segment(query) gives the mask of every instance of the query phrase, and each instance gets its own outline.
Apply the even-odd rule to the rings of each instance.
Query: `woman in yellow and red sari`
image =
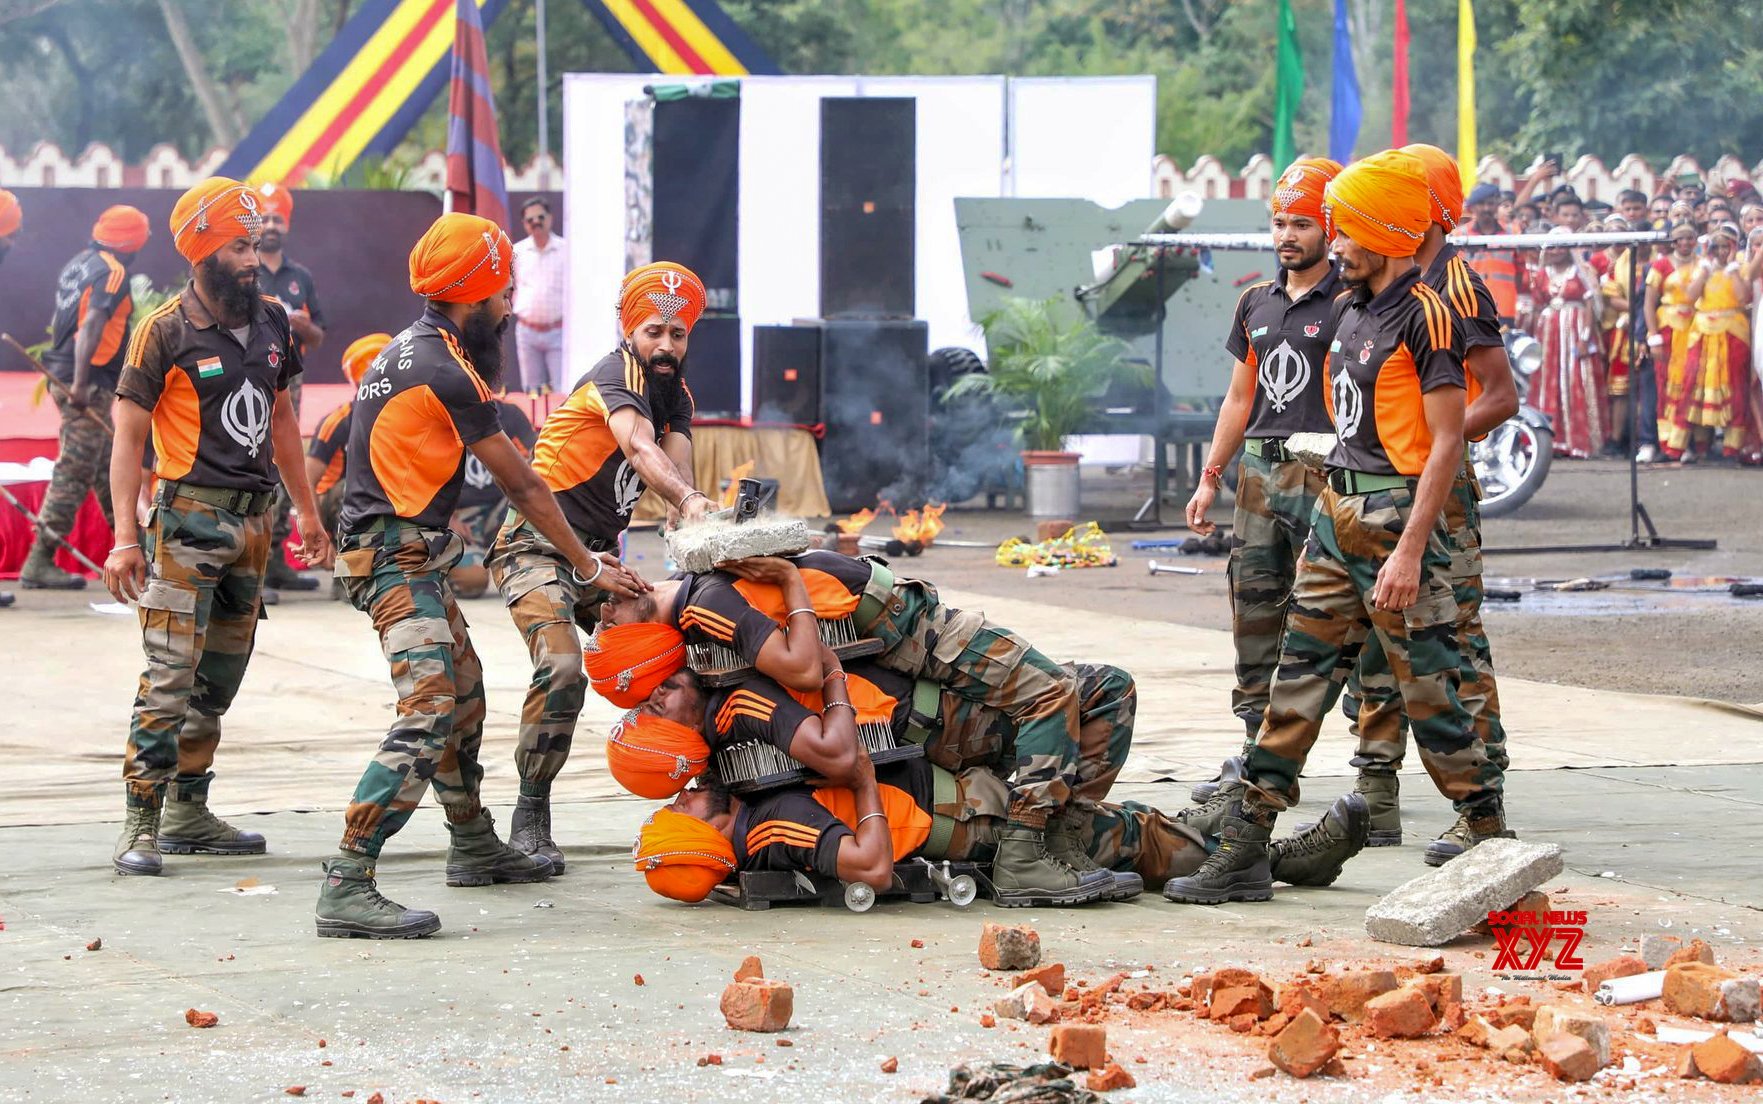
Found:
[[[1688,358],[1690,330],[1693,317],[1693,300],[1688,297],[1689,283],[1695,275],[1698,231],[1692,222],[1680,221],[1672,225],[1670,250],[1664,258],[1655,260],[1646,275],[1645,313],[1648,331],[1647,343],[1654,361],[1657,392],[1658,432],[1663,456],[1674,461],[1681,456],[1681,448],[1674,450],[1668,445],[1670,424],[1669,411],[1681,402]]]
[[[1741,235],[1736,225],[1723,223],[1710,230],[1704,254],[1696,266],[1686,294],[1695,303],[1683,383],[1676,401],[1661,416],[1670,423],[1662,432],[1662,442],[1669,451],[1678,451],[1685,463],[1722,456],[1723,445],[1725,458],[1756,462],[1763,447],[1751,402],[1752,382],[1748,309],[1752,290],[1735,256]]]
[[[1533,273],[1531,291],[1536,314],[1535,338],[1544,346],[1544,361],[1538,373],[1537,406],[1554,427],[1554,455],[1586,459],[1598,455],[1605,443],[1606,416],[1602,334],[1598,323],[1603,309],[1602,285],[1595,271],[1565,247],[1544,248],[1541,265]],[[1550,236],[1572,233],[1566,226],[1551,229]]]

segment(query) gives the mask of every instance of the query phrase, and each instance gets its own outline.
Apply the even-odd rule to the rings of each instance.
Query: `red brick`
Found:
[[[1058,1011],[1051,997],[1042,986],[1033,982],[1026,982],[995,1002],[992,1009],[998,1017],[1025,1021],[1036,1025],[1050,1022],[1058,1018]]]
[[[1548,1037],[1542,1044],[1540,1050],[1544,1067],[1553,1078],[1562,1081],[1580,1082],[1590,1080],[1601,1067],[1597,1057],[1589,1043],[1577,1035],[1556,1034]]]
[[[1232,1031],[1241,1034],[1247,1034],[1253,1032],[1258,1022],[1256,1016],[1248,1011],[1231,1017],[1226,1021]]]
[[[1715,957],[1711,948],[1706,942],[1698,938],[1676,951],[1667,958],[1665,969],[1684,963],[1697,962],[1710,966],[1715,965]]]
[[[1226,967],[1213,972],[1214,990],[1245,987],[1259,987],[1266,988],[1265,984],[1259,976],[1252,971],[1238,967]]]
[[[1455,1032],[1464,1027],[1467,1022],[1467,1015],[1464,1005],[1458,1002],[1449,1002],[1439,1012],[1441,1028],[1446,1032]]]
[[[1049,1051],[1054,1060],[1075,1069],[1094,1069],[1102,1067],[1106,1060],[1106,1032],[1104,1026],[1097,1024],[1075,1023],[1056,1025],[1051,1032]]]
[[[1695,1066],[1705,1078],[1726,1084],[1752,1083],[1763,1077],[1763,1067],[1756,1056],[1723,1033],[1693,1045],[1691,1049]]]
[[[1373,998],[1364,1005],[1365,1024],[1372,1034],[1379,1038],[1417,1038],[1431,1030],[1436,1021],[1432,1006],[1425,993],[1416,987],[1403,987]]]
[[[1443,973],[1425,973],[1409,981],[1408,985],[1418,990],[1424,994],[1435,1013],[1442,1014],[1446,1007],[1455,1003],[1461,1003],[1463,999],[1463,983],[1460,975]]]
[[[1251,1014],[1258,1020],[1272,1015],[1274,1008],[1270,994],[1264,985],[1255,988],[1241,987],[1214,989],[1209,1008],[1209,1017],[1214,1020],[1227,1020],[1242,1014]]]
[[[1305,1009],[1269,1043],[1267,1054],[1268,1060],[1279,1069],[1296,1078],[1307,1078],[1322,1069],[1334,1058],[1340,1047],[1339,1037],[1333,1028],[1313,1011]]]
[[[733,974],[733,979],[737,982],[746,981],[752,979],[760,979],[764,977],[761,959],[755,955],[747,955]]]
[[[1321,980],[1319,991],[1331,1014],[1350,1023],[1358,1022],[1363,1018],[1366,1001],[1397,988],[1394,973],[1386,970],[1369,970],[1328,977]]]
[[[1320,994],[1316,985],[1308,982],[1298,982],[1282,987],[1279,995],[1278,1010],[1293,1019],[1306,1008],[1310,1009],[1326,1021],[1330,1015],[1328,1005]]]
[[[987,923],[983,925],[978,954],[983,967],[989,970],[1027,970],[1036,967],[1040,961],[1040,941],[1037,931],[1025,925],[1010,926]]]
[[[1275,1036],[1290,1023],[1291,1017],[1283,1012],[1277,1012],[1262,1024],[1263,1033],[1269,1036]]]
[[[1513,1054],[1527,1055],[1535,1049],[1535,1043],[1529,1031],[1516,1023],[1498,1028],[1489,1033],[1486,1045],[1489,1049],[1511,1060]]]
[[[1199,1006],[1204,1007],[1209,998],[1214,986],[1214,975],[1210,973],[1202,973],[1194,976],[1190,984],[1190,992],[1185,994],[1195,1000]]]
[[[1646,964],[1637,956],[1623,955],[1587,967],[1582,976],[1587,993],[1595,993],[1602,983],[1617,978],[1626,977],[1648,972]]]
[[[1442,956],[1435,956],[1431,959],[1416,964],[1414,968],[1417,973],[1423,975],[1439,974],[1444,969],[1444,961]]]
[[[1527,1032],[1533,1030],[1537,1009],[1527,1003],[1514,1003],[1500,1006],[1484,1014],[1490,1026],[1497,1029],[1512,1026],[1516,1026]]]
[[[1017,975],[1013,981],[1013,988],[1031,982],[1038,982],[1050,996],[1058,997],[1063,993],[1065,986],[1065,967],[1059,963],[1052,963]]]
[[[1723,983],[1736,980],[1738,976],[1726,970],[1698,961],[1690,961],[1667,967],[1662,995],[1665,1008],[1677,1014],[1712,1020],[1722,1020],[1730,1018],[1722,988]]]
[[[218,1024],[218,1015],[212,1012],[198,1010],[191,1008],[186,1011],[185,1018],[187,1024],[192,1027],[199,1028],[212,1028]]]
[[[1036,541],[1042,543],[1058,539],[1074,527],[1074,522],[1062,519],[1052,519],[1037,522],[1036,533]]]
[[[887,1057],[880,1065],[880,1070],[885,1074],[893,1074],[897,1072],[898,1068],[898,1060],[894,1057]]]
[[[1107,1092],[1122,1089],[1130,1089],[1136,1087],[1136,1079],[1117,1064],[1110,1063],[1101,1069],[1093,1070],[1086,1077],[1086,1087],[1092,1092]]]
[[[1686,1045],[1679,1050],[1675,1071],[1676,1076],[1681,1079],[1695,1079],[1701,1076],[1700,1072],[1694,1060],[1694,1046]]]
[[[729,1027],[736,1030],[758,1032],[776,1032],[788,1027],[793,1011],[793,988],[787,983],[759,978],[729,984],[722,994],[720,1006]]]

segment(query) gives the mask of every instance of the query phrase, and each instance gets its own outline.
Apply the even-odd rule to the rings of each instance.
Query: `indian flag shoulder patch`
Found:
[[[1262,326],[1252,331],[1251,336],[1252,339],[1259,338],[1267,334],[1269,329],[1269,326]]]
[[[199,360],[196,365],[199,378],[207,378],[221,374],[225,371],[220,357],[211,357]]]

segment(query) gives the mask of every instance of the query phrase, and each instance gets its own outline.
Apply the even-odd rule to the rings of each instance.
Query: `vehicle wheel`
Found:
[[[1546,479],[1551,465],[1553,436],[1548,430],[1515,418],[1496,427],[1485,440],[1476,443],[1473,452],[1476,469],[1483,488],[1480,511],[1482,517],[1502,517],[1514,513],[1531,499]]]

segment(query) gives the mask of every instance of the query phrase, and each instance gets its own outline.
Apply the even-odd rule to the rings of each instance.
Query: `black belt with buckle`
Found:
[[[170,504],[173,499],[180,497],[243,516],[253,516],[266,512],[274,502],[277,494],[276,490],[254,491],[209,487],[165,480],[160,483],[159,500],[162,505]]]

